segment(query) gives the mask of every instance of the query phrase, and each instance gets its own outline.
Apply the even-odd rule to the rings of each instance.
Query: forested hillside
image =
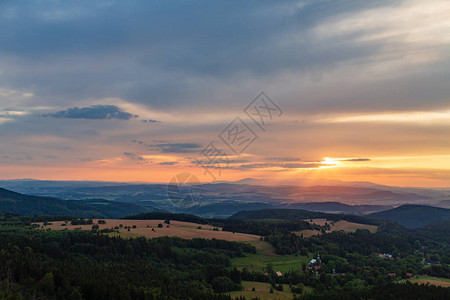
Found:
[[[417,228],[438,221],[450,220],[450,209],[441,208],[429,206],[421,205],[404,205],[390,210],[374,213],[367,216],[374,219],[393,221],[402,225],[409,228]]]

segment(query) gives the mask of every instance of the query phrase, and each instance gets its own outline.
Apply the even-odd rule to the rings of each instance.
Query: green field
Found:
[[[241,270],[244,268],[248,268],[249,271],[265,271],[267,264],[272,264],[274,271],[279,271],[283,273],[287,272],[293,269],[301,269],[303,264],[307,264],[311,258],[305,256],[285,255],[279,255],[275,254],[273,246],[266,242],[253,241],[249,243],[253,245],[257,248],[257,254],[252,254],[246,253],[244,257],[237,257],[232,259],[232,265],[236,267]]]
[[[403,280],[399,282],[409,281],[413,283],[423,284],[427,284],[428,283],[431,285],[433,285],[445,287],[450,287],[450,279],[444,278],[435,277],[427,276],[415,276],[411,279],[405,280]]]

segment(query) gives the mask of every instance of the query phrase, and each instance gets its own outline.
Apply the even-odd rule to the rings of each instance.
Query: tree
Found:
[[[77,287],[73,287],[71,292],[70,293],[67,298],[69,300],[82,300],[83,298],[79,288]]]
[[[54,276],[52,272],[48,272],[50,273],[46,273],[42,279],[40,280],[39,285],[40,290],[45,294],[50,295],[54,295],[55,291]]]
[[[304,286],[305,287],[303,283],[298,284],[296,287],[292,287],[291,289],[292,293],[298,294],[302,294],[304,290]]]
[[[234,267],[230,274],[230,277],[232,281],[239,284],[240,282],[241,284],[241,273],[239,271],[236,267]]]
[[[272,274],[274,273],[273,265],[270,263],[266,265],[266,269],[267,273]]]
[[[223,293],[238,289],[239,285],[235,284],[230,278],[224,276],[221,276],[214,278],[211,283],[211,285],[216,293]]]

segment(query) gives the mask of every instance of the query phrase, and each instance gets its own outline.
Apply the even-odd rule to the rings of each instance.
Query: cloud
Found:
[[[179,163],[180,162],[173,161],[171,162],[162,162],[158,164],[160,165],[174,165]]]
[[[240,166],[240,168],[247,169],[252,169],[271,168],[278,168],[289,169],[310,168],[316,168],[325,166],[329,166],[328,165],[320,163],[312,162],[310,163],[284,163],[286,164],[280,163],[262,163],[244,164]]]
[[[347,159],[341,160],[339,161],[354,162],[358,162],[371,161],[371,159],[367,158],[350,158],[352,159]]]
[[[44,156],[45,158],[55,160],[53,159],[58,159],[58,157],[53,155],[48,155]]]
[[[301,159],[300,158],[290,157],[271,157],[264,159],[267,161],[286,162],[291,161],[301,161]]]
[[[251,6],[245,0],[231,4],[218,1],[199,1],[187,10],[183,1],[159,4],[155,1],[142,1],[139,6],[131,6],[125,1],[96,1],[67,3],[46,0],[26,5],[20,2],[0,1],[0,11],[13,11],[13,16],[0,19],[0,28],[14,28],[14,34],[0,36],[0,63],[2,67],[0,82],[8,89],[32,95],[40,104],[68,106],[81,99],[116,97],[153,108],[180,110],[187,108],[206,110],[205,104],[237,109],[242,106],[242,95],[249,99],[263,86],[294,108],[323,110],[328,109],[353,109],[355,101],[369,107],[376,100],[377,109],[406,104],[392,100],[392,90],[406,86],[414,97],[406,97],[401,101],[421,106],[446,103],[448,92],[448,59],[439,52],[447,53],[449,41],[447,12],[449,6],[446,1],[431,0],[431,4],[420,1],[402,1],[397,4],[390,1],[342,1],[337,5],[331,5],[326,1],[254,1]],[[426,79],[414,78],[415,82],[404,84],[370,76],[370,83],[367,87],[354,83],[366,73],[365,65],[376,65],[388,55],[387,65],[398,67],[397,61],[413,62],[429,56],[441,58],[440,69],[431,64],[420,65],[420,70],[428,75]],[[400,77],[411,78],[415,74],[406,68],[400,68]],[[350,72],[343,76],[341,66],[347,66]],[[210,18],[220,10],[222,18]],[[334,82],[348,78],[347,83]],[[311,83],[317,87],[308,89]],[[381,86],[374,86],[381,81]]]
[[[280,165],[282,166],[280,167],[284,168],[316,168],[326,166],[330,166],[320,163],[288,163]]]
[[[154,144],[149,144],[141,140],[133,139],[135,140],[131,140],[131,142],[140,145],[160,151],[163,153],[192,153],[199,152],[202,147],[202,145],[197,143],[173,143],[163,140],[153,140]]]
[[[141,156],[140,155],[129,152],[124,152],[123,154],[129,159],[141,161],[145,161],[145,159]]]
[[[132,118],[138,117],[138,116],[124,111],[120,108],[116,106],[112,105],[94,105],[96,106],[85,107],[81,108],[75,107],[53,113],[47,114],[45,116],[56,118],[62,118],[85,119],[93,119],[97,120],[106,119],[111,119],[128,120]]]
[[[29,156],[30,155],[24,156],[14,156],[4,155],[0,157],[0,158],[7,161],[29,161],[33,160],[33,157]]]
[[[450,122],[450,110],[446,109],[445,110],[435,111],[398,111],[395,113],[389,112],[373,114],[369,114],[365,113],[339,116],[318,120],[316,122],[323,123],[385,123],[427,124],[448,125]]]
[[[200,150],[202,146],[200,144],[194,143],[163,143],[165,144],[161,144],[149,145],[158,148],[161,152],[166,153],[192,153],[196,152]]]
[[[145,120],[141,120],[141,122],[146,123],[161,123],[161,121],[152,119],[143,119]]]
[[[158,162],[177,160],[170,153],[197,153],[227,125],[264,88],[288,114],[271,128],[271,133],[259,141],[261,147],[253,147],[249,153],[251,161],[233,160],[234,166],[247,165],[241,169],[272,168],[281,172],[315,165],[319,162],[303,161],[295,157],[342,157],[369,153],[374,158],[419,153],[447,153],[450,146],[447,126],[449,122],[450,31],[449,2],[436,0],[367,1],[345,0],[336,5],[327,0],[307,1],[286,1],[257,0],[228,2],[201,0],[187,5],[185,1],[140,1],[138,6],[116,0],[68,1],[43,0],[38,2],[0,1],[0,28],[7,28],[11,34],[0,34],[0,122],[1,154],[20,157],[34,156],[33,163],[47,155],[58,156],[51,164],[67,167],[79,157],[111,162],[126,149],[130,153],[119,161],[135,165],[142,157],[137,152],[159,152]],[[135,122],[95,122],[95,132],[92,122],[67,122],[66,118],[133,120]],[[123,149],[134,138],[133,148]],[[196,143],[174,143],[174,141],[192,141]],[[351,166],[367,165],[356,161]],[[292,119],[300,123],[287,123]],[[51,112],[46,119],[41,116]],[[42,164],[49,165],[47,158]]]

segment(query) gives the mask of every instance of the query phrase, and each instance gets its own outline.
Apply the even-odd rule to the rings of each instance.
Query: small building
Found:
[[[387,274],[388,276],[393,278],[396,277],[396,273],[391,273]]]
[[[392,255],[387,253],[381,253],[377,255],[379,258],[392,258]]]
[[[276,275],[280,277],[282,276],[282,273],[280,271],[276,271]]]
[[[316,259],[311,259],[309,263],[311,265],[315,264],[317,261]]]
[[[411,278],[413,277],[413,274],[408,272],[406,274],[406,278],[410,279]]]

